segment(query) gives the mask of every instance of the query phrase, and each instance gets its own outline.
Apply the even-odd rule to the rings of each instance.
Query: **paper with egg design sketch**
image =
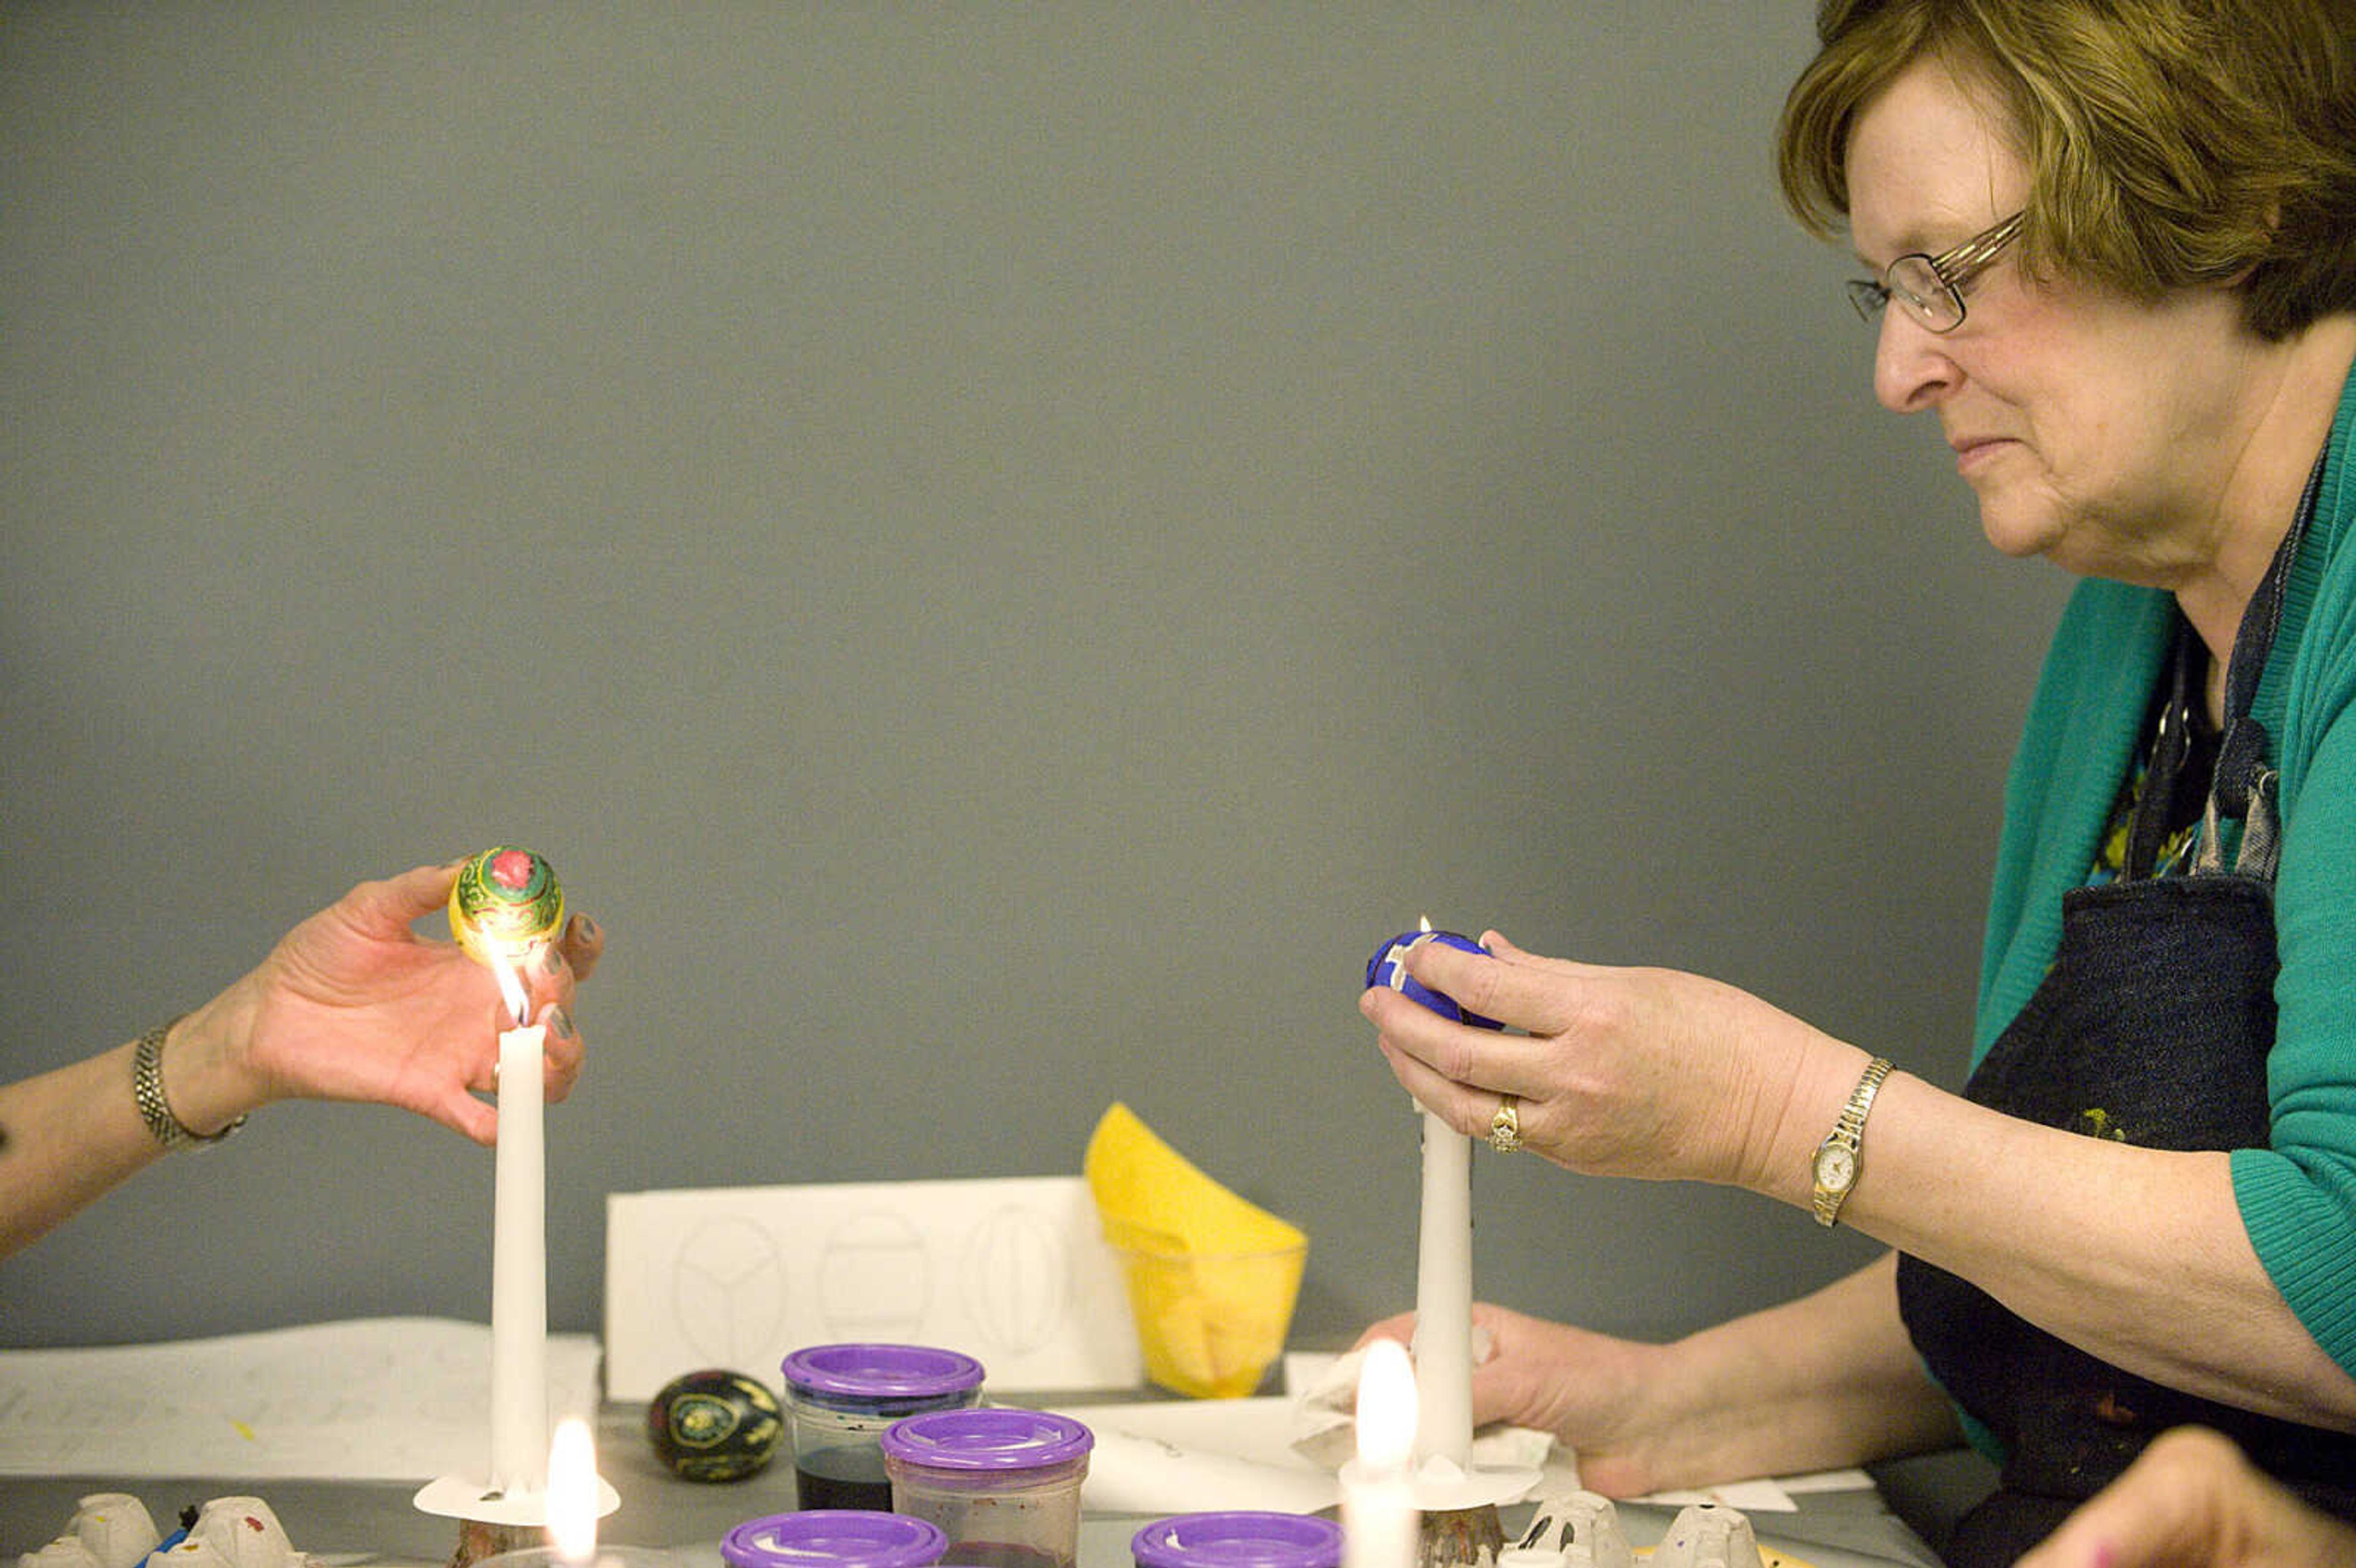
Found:
[[[682,1189],[608,1195],[605,1373],[610,1400],[649,1400],[671,1377],[704,1367],[730,1367],[776,1382],[784,1355],[807,1345],[850,1341],[919,1342],[964,1351],[982,1361],[991,1390],[1058,1391],[1137,1387],[1142,1371],[1119,1264],[1101,1237],[1095,1206],[1085,1182],[1076,1177]]]

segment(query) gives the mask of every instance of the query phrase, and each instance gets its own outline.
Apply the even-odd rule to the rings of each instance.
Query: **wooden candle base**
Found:
[[[485,1559],[509,1552],[547,1547],[550,1541],[546,1529],[542,1526],[509,1524],[462,1519],[459,1522],[459,1540],[446,1568],[469,1568]]]
[[[1420,1516],[1417,1568],[1491,1568],[1505,1545],[1498,1508],[1493,1504],[1463,1509],[1424,1511]]]

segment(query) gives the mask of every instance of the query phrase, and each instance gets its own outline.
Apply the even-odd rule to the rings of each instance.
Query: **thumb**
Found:
[[[387,880],[361,883],[346,897],[358,918],[388,933],[404,931],[413,922],[445,907],[457,876],[458,867],[455,864],[417,867]]]

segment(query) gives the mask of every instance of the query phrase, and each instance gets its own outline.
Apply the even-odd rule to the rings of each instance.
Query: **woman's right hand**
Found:
[[[1601,1335],[1485,1303],[1472,1305],[1474,1334],[1487,1339],[1487,1352],[1473,1368],[1472,1392],[1475,1425],[1500,1422],[1547,1432],[1577,1454],[1581,1486],[1608,1497],[1636,1497],[1668,1484],[1655,1477],[1643,1454],[1641,1392],[1664,1352],[1660,1347]],[[1374,1324],[1359,1338],[1359,1347],[1378,1338],[1411,1344],[1416,1315],[1408,1312]]]
[[[293,1098],[383,1103],[425,1115],[488,1147],[496,1141],[497,1107],[477,1096],[496,1092],[498,1034],[512,1022],[491,971],[450,940],[422,934],[414,925],[444,909],[461,863],[453,861],[359,884],[283,936],[261,965],[177,1025],[170,1043],[173,1104],[202,1132],[265,1104]],[[582,1069],[586,1047],[571,1017],[576,990],[603,955],[604,933],[578,913],[523,972],[533,1021],[546,1025],[544,1094],[551,1103],[565,1099]]]

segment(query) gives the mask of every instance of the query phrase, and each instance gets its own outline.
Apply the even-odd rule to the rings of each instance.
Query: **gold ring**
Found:
[[[1508,1093],[1502,1096],[1500,1105],[1491,1121],[1488,1139],[1491,1149],[1502,1154],[1510,1154],[1517,1151],[1523,1147],[1518,1125],[1518,1095]]]

